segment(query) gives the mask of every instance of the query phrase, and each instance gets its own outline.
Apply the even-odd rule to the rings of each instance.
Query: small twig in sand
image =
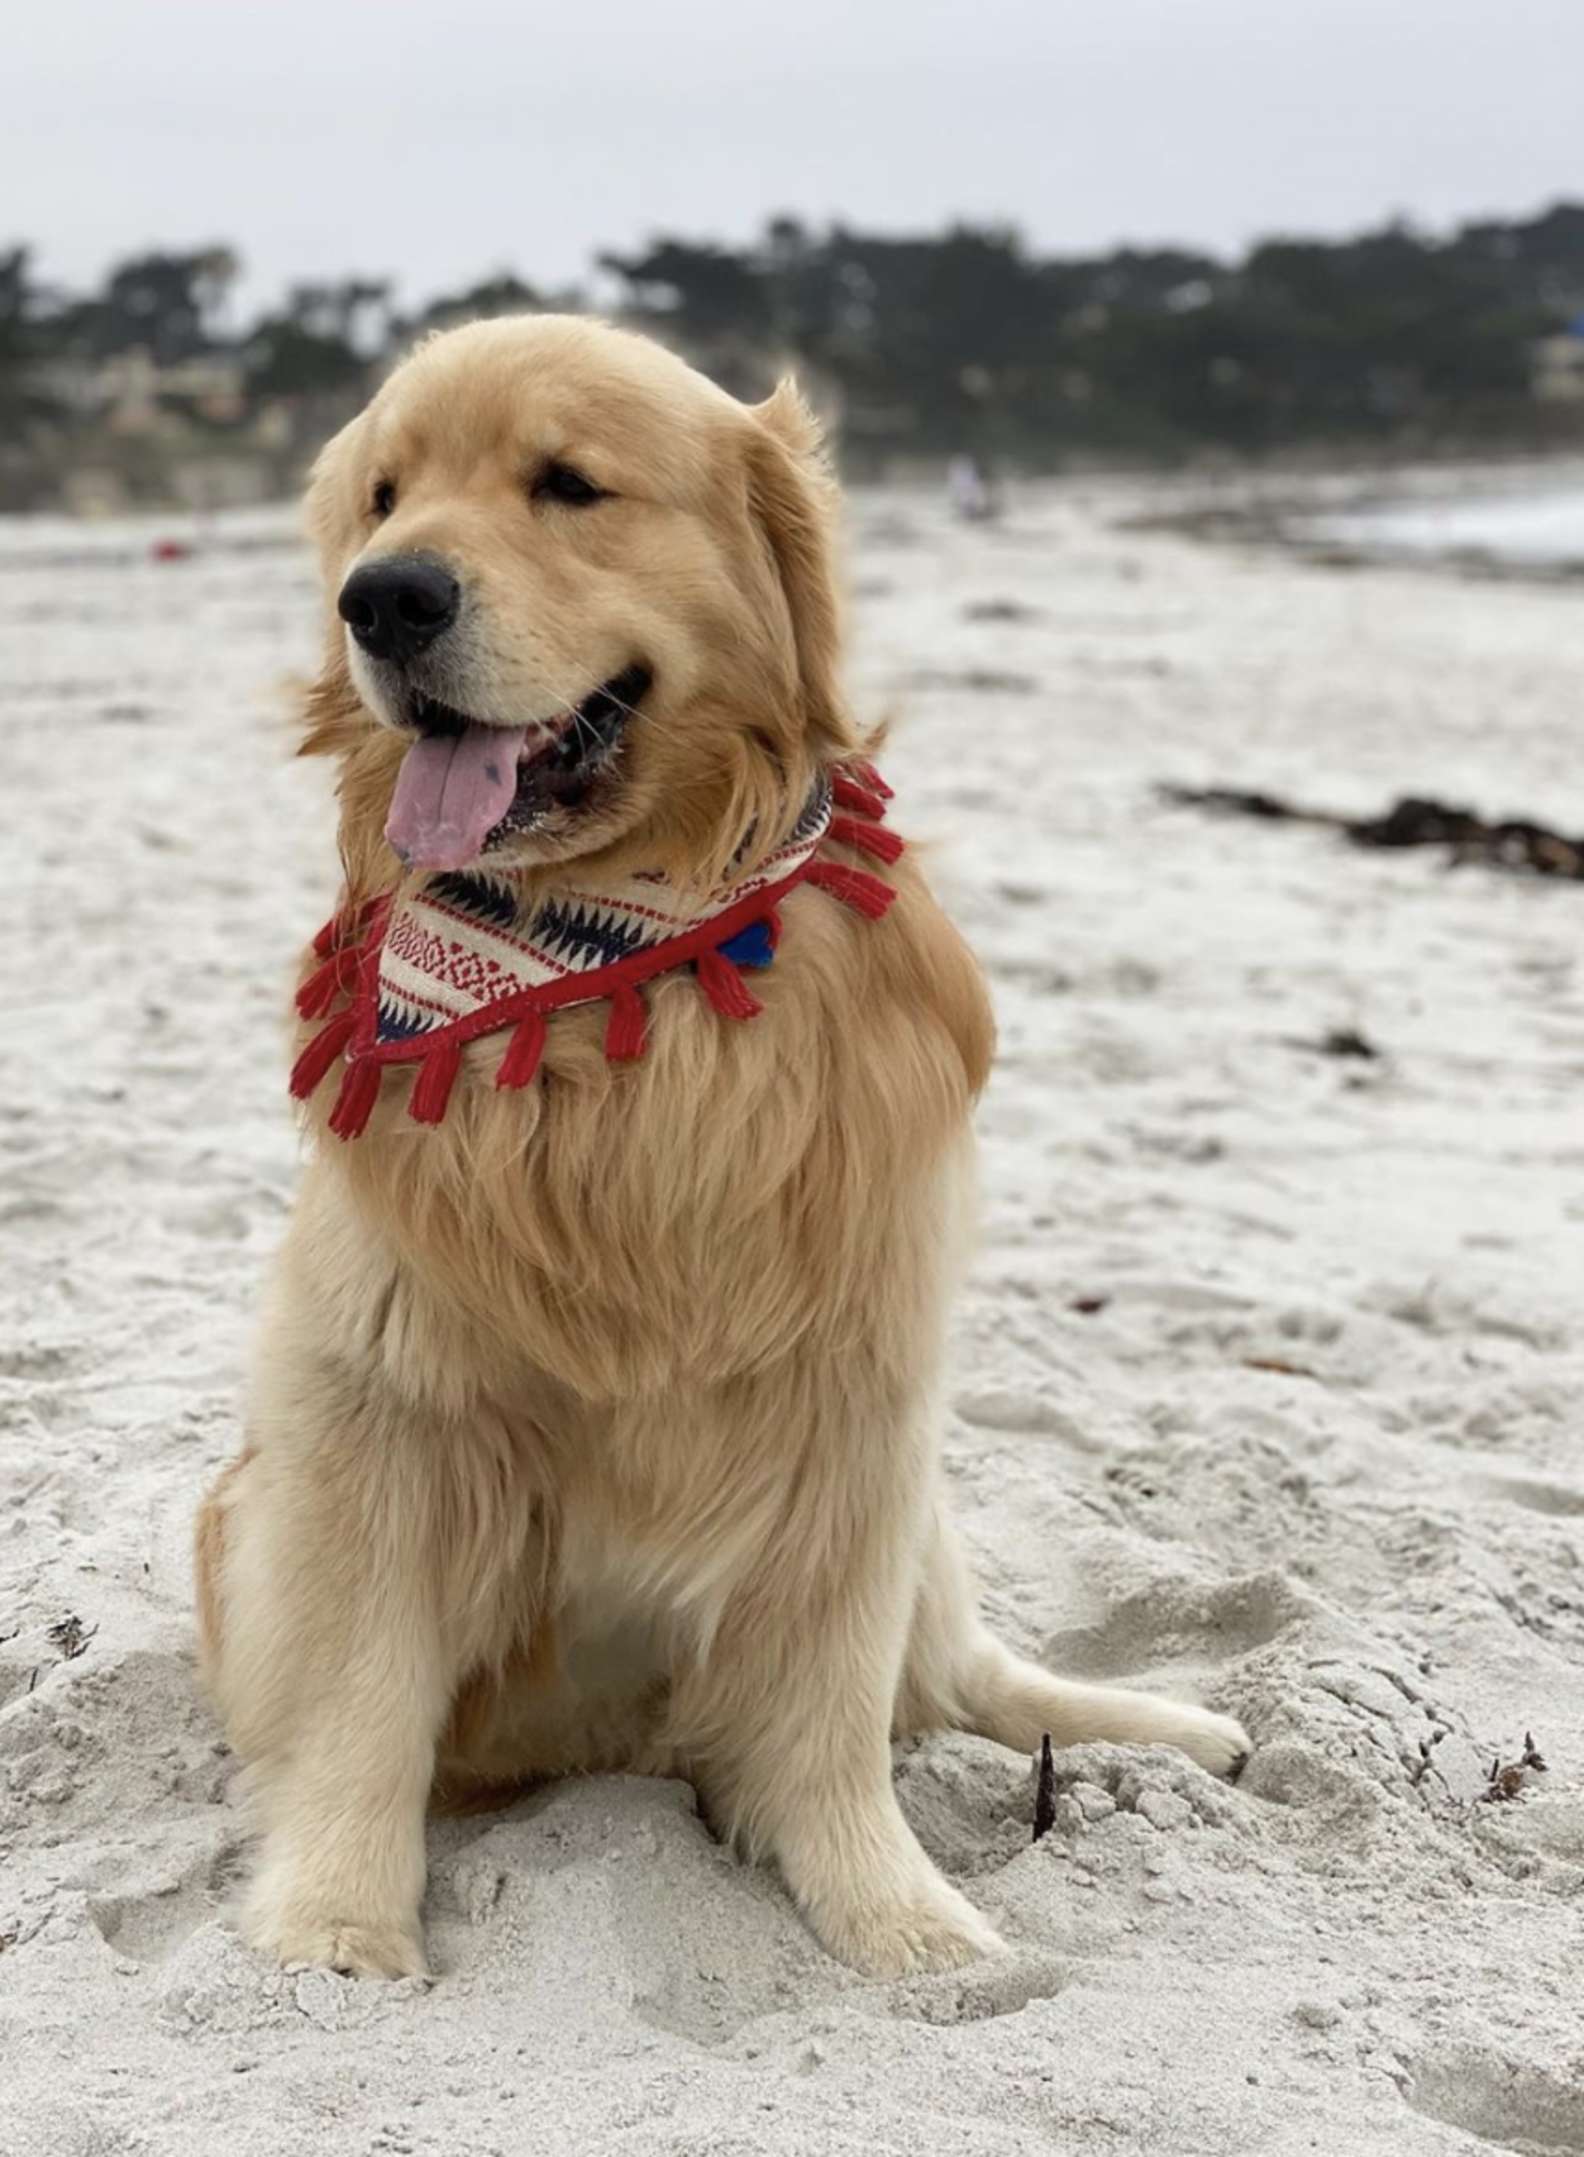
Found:
[[[1049,1832],[1055,1821],[1055,1770],[1051,1737],[1048,1733],[1042,1735],[1040,1763],[1036,1791],[1033,1828],[1033,1839],[1036,1843]]]
[[[1531,1733],[1526,1732],[1522,1752],[1518,1760],[1504,1764],[1498,1756],[1492,1763],[1487,1788],[1482,1797],[1488,1802],[1510,1802],[1522,1796],[1532,1775],[1547,1772],[1547,1764],[1536,1747]]]
[[[1449,1734],[1449,1726],[1439,1725],[1433,1729],[1429,1736],[1420,1739],[1418,1748],[1419,1756],[1417,1765],[1410,1771],[1409,1780],[1411,1786],[1417,1790],[1432,1771],[1446,1789],[1446,1780],[1433,1760],[1433,1752]]]
[[[59,1652],[63,1660],[75,1660],[83,1654],[99,1629],[97,1624],[90,1628],[85,1628],[81,1620],[74,1614],[69,1613],[48,1629],[47,1637]]]

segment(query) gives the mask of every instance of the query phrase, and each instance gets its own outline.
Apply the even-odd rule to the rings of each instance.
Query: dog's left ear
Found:
[[[750,410],[754,424],[748,451],[749,506],[766,537],[790,617],[798,688],[808,752],[820,760],[853,752],[857,739],[843,700],[839,678],[840,625],[832,542],[837,492],[823,452],[820,426],[791,377],[784,377],[768,400]]]

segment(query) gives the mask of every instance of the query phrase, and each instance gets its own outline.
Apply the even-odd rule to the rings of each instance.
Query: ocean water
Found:
[[[1584,565],[1584,477],[1574,475],[1564,484],[1536,482],[1529,488],[1407,500],[1305,520],[1299,528],[1306,538],[1392,555],[1419,558],[1475,553],[1515,567],[1549,568]]]

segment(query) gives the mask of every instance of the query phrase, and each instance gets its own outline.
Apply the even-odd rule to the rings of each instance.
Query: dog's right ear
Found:
[[[325,660],[318,675],[307,685],[302,698],[303,729],[296,752],[298,756],[345,755],[369,732],[369,721],[351,681],[340,635],[329,633]]]
[[[346,525],[354,490],[354,470],[362,438],[364,415],[360,413],[323,444],[309,469],[303,514],[309,535],[327,567],[347,536]]]
[[[298,747],[298,755],[343,755],[367,732],[367,720],[348,672],[344,635],[333,602],[347,539],[346,524],[362,415],[347,424],[321,448],[310,470],[304,506],[304,521],[319,558],[327,596],[323,664],[304,697],[304,730]]]
[[[361,544],[360,494],[362,486],[360,415],[320,450],[309,477],[305,519],[318,553],[325,596],[324,655],[318,675],[303,693],[299,755],[328,755],[340,760],[336,791],[340,807],[338,841],[343,867],[345,905],[353,907],[380,891],[394,888],[400,868],[382,834],[393,783],[405,744],[395,733],[376,724],[354,687],[348,665],[345,632],[334,605],[344,571]]]

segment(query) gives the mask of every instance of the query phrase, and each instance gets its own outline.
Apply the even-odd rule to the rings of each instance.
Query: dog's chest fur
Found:
[[[492,1043],[477,1044],[445,1124],[415,1129],[396,1089],[355,1146],[322,1145],[315,1166],[349,1216],[341,1248],[353,1259],[360,1238],[399,1274],[402,1322],[422,1337],[421,1366],[434,1369],[428,1345],[442,1333],[455,1341],[454,1356],[499,1384],[520,1373],[542,1375],[583,1401],[629,1399],[673,1386],[723,1383],[813,1343],[836,1355],[850,1347],[846,1318],[864,1278],[914,1268],[919,1206],[953,1137],[963,1130],[988,1037],[988,1014],[973,961],[906,866],[898,904],[884,924],[855,924],[816,893],[793,894],[782,948],[763,986],[764,1015],[749,1026],[725,1026],[681,978],[655,984],[645,1060],[616,1070],[605,1060],[598,1016],[574,1009],[555,1018],[537,1085],[518,1094],[492,1086]]]

